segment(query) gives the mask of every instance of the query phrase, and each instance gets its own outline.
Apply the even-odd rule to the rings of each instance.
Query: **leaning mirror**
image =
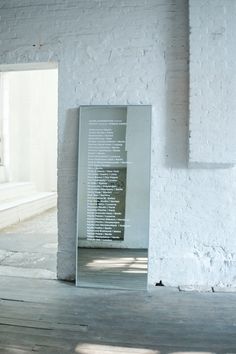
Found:
[[[84,286],[131,289],[145,289],[147,280],[147,255],[149,232],[150,169],[151,123],[151,106],[84,106],[80,107],[79,122],[78,168],[77,234],[76,239],[76,286]]]

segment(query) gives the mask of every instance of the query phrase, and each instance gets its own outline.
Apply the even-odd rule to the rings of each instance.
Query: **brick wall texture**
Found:
[[[0,0],[0,64],[43,62],[57,62],[59,71],[58,164],[58,218],[59,230],[58,275],[60,279],[73,279],[75,274],[75,254],[78,122],[78,107],[83,104],[152,104],[151,193],[150,218],[149,263],[148,281],[150,285],[162,280],[165,285],[220,286],[235,286],[236,242],[235,232],[236,228],[235,208],[236,192],[236,168],[222,168],[214,167],[189,168],[188,161],[190,148],[190,161],[208,163],[231,163],[230,140],[235,124],[228,113],[226,118],[222,116],[232,103],[232,96],[225,102],[226,88],[220,88],[221,82],[231,81],[227,69],[234,59],[224,46],[223,35],[231,43],[233,34],[224,29],[233,18],[231,8],[235,9],[235,1],[212,1],[160,0]],[[189,5],[192,30],[191,41],[191,103],[189,107]],[[210,106],[205,104],[204,79],[208,76]],[[213,151],[212,144],[219,141],[219,128],[229,135],[221,134],[221,143],[226,145],[222,151],[219,146]],[[215,95],[225,103],[219,110],[219,102]],[[205,26],[209,28],[210,34],[208,39]],[[200,65],[205,70],[198,74]],[[225,54],[228,58],[226,64],[223,59]],[[189,124],[191,135],[189,144]],[[211,49],[208,54],[208,41]],[[193,98],[196,93],[201,97]],[[230,124],[226,130],[224,124]],[[218,59],[216,52],[221,54]],[[235,101],[232,106],[234,113]]]

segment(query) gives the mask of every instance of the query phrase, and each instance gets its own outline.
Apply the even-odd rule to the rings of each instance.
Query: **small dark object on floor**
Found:
[[[164,283],[163,285],[162,280],[159,281],[159,282],[154,285],[157,286],[164,286]]]

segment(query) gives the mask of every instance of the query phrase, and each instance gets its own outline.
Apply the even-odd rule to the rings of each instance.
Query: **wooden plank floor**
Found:
[[[198,293],[186,293],[166,288],[158,288],[154,292],[99,289],[77,288],[73,284],[50,280],[7,277],[0,277],[0,353],[23,354],[35,353],[54,354],[165,354],[183,353],[208,354],[236,353],[236,294]]]
[[[147,251],[138,249],[103,249],[79,248],[78,264],[78,285],[80,286],[97,287],[119,289],[145,290],[147,286]]]

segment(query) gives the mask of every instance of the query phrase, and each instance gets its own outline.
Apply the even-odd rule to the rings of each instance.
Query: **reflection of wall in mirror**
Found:
[[[83,122],[81,125],[84,129],[81,140],[83,146],[80,163],[82,167],[79,172],[80,182],[80,199],[82,207],[79,218],[78,229],[81,247],[98,247],[147,248],[148,244],[149,209],[150,159],[150,107],[144,106],[130,106],[125,108],[117,107],[110,107],[98,108],[98,114],[95,108],[86,110]],[[87,174],[88,152],[84,150],[88,148],[88,123],[89,119],[103,120],[120,120],[127,123],[126,125],[113,124],[114,134],[113,139],[124,141],[120,154],[124,163],[112,163],[111,157],[112,153],[107,151],[109,163],[107,162],[98,166],[94,165],[91,169],[90,181],[97,183],[97,172],[95,172],[98,168],[107,169],[126,169],[125,177],[126,181],[126,188],[120,196],[116,195],[116,200],[120,199],[119,207],[123,210],[122,219],[125,219],[125,227],[120,238],[120,242],[114,237],[115,242],[107,238],[94,238],[94,231],[96,215],[100,217],[98,210],[102,205],[96,192],[92,201],[93,205],[90,214],[90,222],[87,226],[87,213],[86,208],[88,201],[88,172]],[[97,222],[96,227],[101,229],[102,224]],[[106,130],[106,125],[103,126]],[[106,211],[106,205],[104,210]]]
[[[149,224],[149,209],[150,163],[150,124],[149,107],[141,106],[128,106],[127,111],[127,128],[126,132],[127,150],[127,180],[126,203],[126,213],[127,227],[125,230],[125,238],[128,247],[147,248],[148,246]]]

